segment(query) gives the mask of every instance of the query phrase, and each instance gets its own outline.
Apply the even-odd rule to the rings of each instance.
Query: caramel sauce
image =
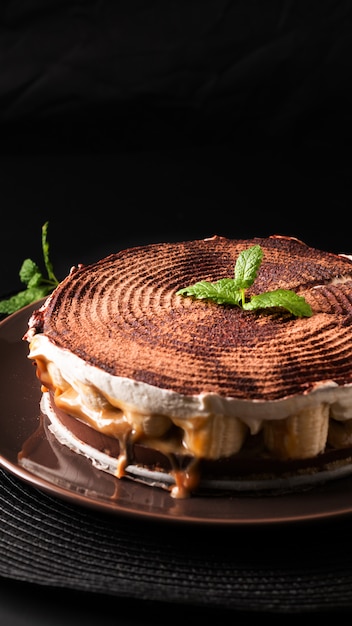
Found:
[[[130,408],[126,411],[113,405],[96,391],[96,397],[93,389],[89,389],[88,393],[91,403],[86,403],[78,390],[87,393],[83,385],[78,384],[76,389],[64,380],[56,384],[48,366],[48,361],[44,358],[35,358],[36,374],[41,383],[42,393],[51,393],[55,406],[60,410],[90,426],[95,430],[118,441],[119,447],[116,473],[117,479],[125,476],[126,467],[132,462],[133,452],[133,444],[137,442],[151,449],[156,450],[169,459],[170,465],[175,481],[175,485],[171,490],[171,496],[177,498],[188,497],[192,491],[196,489],[200,478],[199,473],[196,469],[198,463],[192,462],[185,470],[180,467],[185,456],[185,450],[182,439],[182,429],[174,425],[171,419],[165,416],[155,416],[155,427],[152,426],[154,416],[145,416],[131,410]],[[104,451],[110,455],[109,450]],[[181,461],[176,460],[181,457]]]
[[[252,472],[257,462],[269,461],[271,465],[280,459],[282,436],[296,445],[296,432],[290,425],[294,417],[272,423],[274,444],[271,449],[265,444],[265,429],[256,435],[250,435],[247,428],[234,417],[229,423],[220,416],[204,417],[180,420],[161,415],[145,415],[124,405],[117,406],[91,386],[76,382],[74,386],[65,381],[45,357],[34,359],[36,366],[36,374],[41,383],[43,393],[51,393],[55,405],[59,411],[91,427],[93,431],[118,442],[118,450],[100,449],[117,459],[116,477],[121,478],[126,475],[126,467],[130,464],[138,463],[134,444],[138,444],[151,452],[150,467],[155,465],[155,455],[158,451],[164,458],[162,466],[165,471],[165,458],[170,465],[166,470],[173,475],[174,485],[170,486],[170,493],[173,498],[185,498],[197,490],[203,470],[207,463],[215,461],[223,467],[229,458],[230,465],[235,457],[240,467],[248,462]],[[220,429],[225,430],[223,437],[233,439],[233,449],[222,455],[211,447]],[[311,466],[319,465],[319,453],[315,456],[311,455]],[[325,438],[322,444],[321,452],[328,450],[328,437],[325,445]],[[298,462],[305,459],[302,454],[293,460]],[[230,475],[239,468],[230,470]],[[228,428],[235,428],[231,434]],[[258,441],[260,448],[255,448]],[[327,412],[326,420],[330,419]]]

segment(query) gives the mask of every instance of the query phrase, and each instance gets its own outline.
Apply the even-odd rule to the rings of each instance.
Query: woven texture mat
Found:
[[[346,518],[340,521],[266,527],[254,529],[185,525],[147,521],[96,511],[58,499],[36,489],[4,470],[0,470],[0,576],[42,585],[131,598],[251,611],[289,612],[352,609],[352,546],[350,540],[350,521]]]

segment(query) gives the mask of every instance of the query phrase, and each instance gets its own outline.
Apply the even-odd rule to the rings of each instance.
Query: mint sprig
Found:
[[[263,257],[262,248],[257,244],[241,252],[236,262],[233,279],[224,278],[215,282],[201,281],[177,291],[177,295],[190,296],[199,299],[208,299],[220,304],[225,304],[242,307],[245,311],[272,308],[284,308],[297,317],[312,317],[312,309],[305,299],[294,292],[290,290],[279,289],[262,293],[247,298],[247,289],[255,282]]]
[[[11,314],[27,305],[40,299],[46,296],[57,286],[59,282],[54,273],[52,264],[49,257],[48,228],[48,221],[42,227],[42,249],[45,267],[47,273],[47,277],[45,277],[35,262],[29,258],[24,260],[19,272],[19,276],[22,283],[26,285],[26,289],[17,293],[9,298],[0,301],[0,314]]]

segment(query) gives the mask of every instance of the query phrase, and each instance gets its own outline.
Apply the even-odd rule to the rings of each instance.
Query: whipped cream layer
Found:
[[[153,415],[165,415],[182,420],[198,417],[208,417],[216,415],[239,418],[249,427],[252,435],[259,431],[263,421],[282,419],[308,408],[312,408],[325,403],[330,406],[331,417],[338,420],[352,419],[352,383],[342,387],[331,380],[320,382],[309,392],[272,401],[248,400],[238,399],[234,397],[223,397],[215,393],[201,393],[197,395],[189,396],[141,382],[122,377],[112,375],[101,369],[91,365],[76,355],[55,345],[44,334],[36,334],[30,341],[29,358],[33,360],[44,360],[48,363],[54,363],[64,380],[75,388],[80,385],[88,386],[106,398],[115,406],[119,406],[125,410]]]

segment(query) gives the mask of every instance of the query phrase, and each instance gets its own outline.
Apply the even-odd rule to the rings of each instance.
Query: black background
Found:
[[[41,263],[41,225],[48,220],[52,260],[57,274],[61,279],[73,264],[90,261],[124,246],[154,241],[204,237],[219,234],[236,238],[277,234],[293,235],[315,246],[338,252],[352,252],[349,219],[352,196],[351,180],[352,100],[350,87],[352,72],[351,10],[349,2],[239,2],[219,1],[66,3],[36,1],[31,3],[3,2],[0,11],[0,174],[1,212],[0,244],[1,294],[21,288],[18,273],[22,260],[28,256]]]

